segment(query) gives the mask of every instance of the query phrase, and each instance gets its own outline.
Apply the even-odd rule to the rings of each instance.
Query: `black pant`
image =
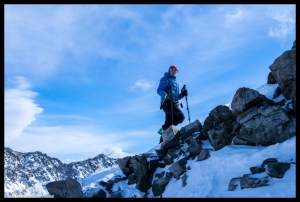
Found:
[[[166,100],[163,104],[162,108],[165,113],[165,122],[163,126],[162,124],[162,129],[165,130],[170,126],[173,125],[177,126],[178,124],[183,122],[185,118],[185,117],[180,108],[178,102],[175,102],[171,103],[171,100]],[[172,121],[172,115],[173,117],[173,124]]]
[[[174,125],[177,126],[178,124],[183,122],[185,118],[184,114],[182,112],[179,107],[178,103],[174,102],[172,104],[171,100],[167,100],[163,102],[162,108],[165,113],[165,122],[163,126],[162,124],[162,129],[165,130],[171,126],[172,125]],[[163,142],[162,135],[161,135],[159,144],[160,143]],[[173,124],[172,123],[172,114],[173,116]]]

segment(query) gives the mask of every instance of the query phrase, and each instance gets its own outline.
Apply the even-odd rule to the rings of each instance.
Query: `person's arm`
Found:
[[[162,97],[162,101],[163,100],[165,96],[167,93],[166,94],[165,90],[168,84],[168,82],[167,78],[164,77],[160,79],[160,81],[159,85],[157,89],[157,94],[161,96]]]
[[[186,89],[185,84],[184,86],[181,90],[181,93],[179,95],[179,99],[181,99],[186,96],[188,95],[188,91]]]
[[[181,92],[178,97],[180,101],[183,97],[184,97]]]

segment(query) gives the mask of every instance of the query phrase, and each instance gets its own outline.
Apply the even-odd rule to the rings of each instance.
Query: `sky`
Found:
[[[144,152],[158,145],[160,136],[157,132],[164,122],[165,114],[160,108],[160,98],[156,91],[160,79],[172,64],[178,67],[177,81],[181,87],[186,84],[189,97],[181,99],[186,120],[176,127],[182,127],[198,119],[203,124],[210,111],[217,106],[231,103],[235,93],[241,86],[256,89],[266,83],[270,65],[285,51],[290,50],[296,38],[295,24],[296,4],[118,4],[4,4],[4,146],[19,152],[32,152],[39,151],[67,163],[85,160],[101,154],[114,158],[119,158]]]

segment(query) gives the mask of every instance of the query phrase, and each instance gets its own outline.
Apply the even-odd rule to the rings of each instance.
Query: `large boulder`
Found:
[[[269,67],[271,71],[279,85],[285,98],[289,100],[293,99],[295,97],[294,92],[295,94],[296,84],[296,41],[295,41],[291,50],[287,51],[285,51],[282,55],[275,59],[275,61]]]
[[[195,120],[195,121],[185,126],[180,129],[180,140],[183,141],[187,138],[190,138],[188,137],[193,136],[194,133],[199,133],[203,128],[203,127],[199,120]]]
[[[269,100],[266,96],[261,94],[257,91],[249,88],[243,87],[237,90],[232,100],[231,104],[231,108],[233,112],[234,115],[236,116],[246,111],[251,108],[256,106],[260,106],[264,105],[268,106],[270,105],[270,101]]]
[[[282,55],[275,59],[275,61],[269,67],[269,68],[274,76],[275,80],[278,82],[279,86],[282,91],[282,93],[287,100],[292,100],[292,104],[295,115],[296,113],[296,40],[295,40],[292,47],[290,51],[285,51]]]
[[[83,198],[83,195],[82,188],[79,182],[76,180],[69,178],[65,179],[67,180],[63,180],[51,182],[47,184],[46,185],[46,189],[48,190],[49,194],[54,196],[54,198]]]
[[[278,143],[281,143],[290,138],[296,136],[296,129],[290,117],[282,107],[276,105],[274,106],[264,107],[266,106],[256,107],[252,108],[241,114],[237,118],[237,122],[242,126],[239,132],[238,137],[240,138],[256,144],[256,145],[260,145],[267,146]]]

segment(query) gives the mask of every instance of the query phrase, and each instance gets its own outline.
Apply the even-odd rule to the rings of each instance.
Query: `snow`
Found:
[[[260,166],[265,159],[270,158],[277,158],[278,162],[296,162],[295,149],[296,136],[284,142],[265,147],[261,146],[229,145],[217,151],[210,150],[210,157],[203,161],[189,160],[186,166],[190,166],[192,168],[186,172],[187,177],[186,186],[182,187],[182,180],[171,179],[162,195],[162,198],[218,198],[222,197],[229,198],[250,198],[257,197],[262,198],[285,197],[296,197],[296,165],[291,163],[291,167],[286,172],[283,178],[269,178],[269,186],[254,188],[241,189],[239,186],[233,191],[228,191],[228,187],[229,183],[232,178],[241,177],[245,174],[251,174],[249,167]],[[125,176],[117,165],[105,171],[95,174],[82,180],[83,193],[87,196],[91,196],[101,189],[109,195],[107,191],[98,183],[102,180],[106,182],[118,175],[125,178]],[[128,185],[128,179],[114,184],[112,191],[116,191],[120,189],[123,191],[123,198],[141,198],[145,193],[141,192],[135,188],[136,184]],[[164,171],[168,172],[169,165],[164,168],[157,168],[154,174]],[[212,148],[208,141],[203,141],[203,148]],[[261,178],[267,176],[266,172],[251,176]],[[160,198],[153,195],[151,187],[147,198]],[[160,147],[158,145],[146,153],[152,153],[156,147]]]
[[[208,148],[211,156],[207,159],[202,161],[188,160],[186,167],[189,166],[191,169],[186,172],[187,177],[186,186],[182,187],[182,180],[177,180],[173,177],[169,182],[162,195],[162,198],[255,198],[296,198],[296,136],[284,142],[269,146],[228,145],[216,152],[208,140],[202,141],[202,148]],[[245,174],[251,174],[250,167],[260,166],[266,158],[275,158],[280,162],[286,162],[291,163],[283,178],[269,178],[269,186],[265,186],[256,188],[248,188],[242,189],[238,187],[233,191],[228,191],[229,182],[232,178],[241,177]],[[97,173],[86,178],[81,182],[85,196],[91,196],[101,189],[109,195],[107,190],[98,183],[102,180],[107,181],[117,176],[126,177],[117,165],[108,169],[103,172]],[[114,184],[112,191],[122,190],[123,194],[123,198],[139,198],[143,197],[145,193],[141,192],[135,188],[136,184],[128,185],[128,179]],[[270,99],[271,99],[278,84],[265,84],[256,90]],[[155,150],[161,146],[157,145],[145,153],[152,153],[148,160],[157,157]],[[169,164],[163,168],[157,168],[154,174],[153,180],[155,180],[155,174],[164,171],[168,172]],[[148,198],[160,198],[153,195],[152,188],[149,188]],[[261,178],[267,176],[266,172],[251,176]],[[283,94],[273,100],[276,102],[282,100]]]

